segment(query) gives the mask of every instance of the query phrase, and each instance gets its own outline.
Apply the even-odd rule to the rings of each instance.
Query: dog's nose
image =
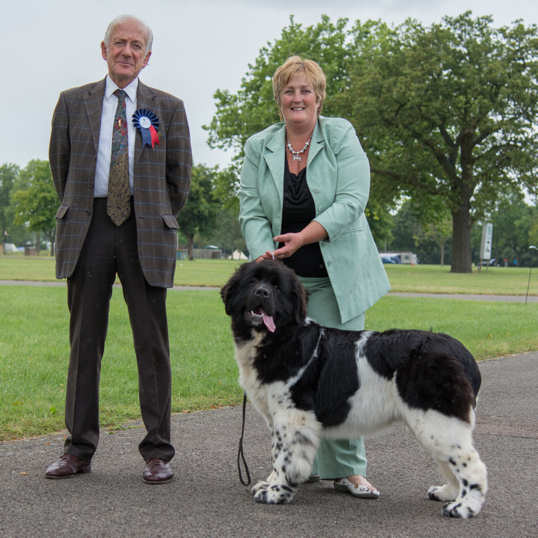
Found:
[[[255,295],[259,297],[265,298],[269,297],[271,292],[269,288],[263,285],[260,285],[255,291]]]

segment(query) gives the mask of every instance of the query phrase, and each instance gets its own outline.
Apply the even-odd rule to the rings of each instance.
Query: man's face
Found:
[[[144,29],[136,20],[128,20],[115,26],[111,32],[110,41],[107,48],[104,42],[101,43],[102,57],[107,61],[109,74],[112,80],[121,88],[126,86],[137,77],[139,73],[148,63],[151,51],[146,53],[146,41],[147,37]]]

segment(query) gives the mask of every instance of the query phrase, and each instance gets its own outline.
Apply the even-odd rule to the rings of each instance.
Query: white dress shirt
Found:
[[[103,100],[99,139],[95,176],[94,197],[106,197],[108,193],[108,182],[110,169],[113,128],[113,123],[117,107],[118,99],[114,92],[119,88],[107,74],[105,86],[105,94]],[[131,119],[136,109],[136,98],[138,83],[138,78],[135,78],[132,82],[123,89],[127,93],[126,101],[126,114],[128,129],[129,184],[132,194],[133,190],[134,153],[136,130]]]

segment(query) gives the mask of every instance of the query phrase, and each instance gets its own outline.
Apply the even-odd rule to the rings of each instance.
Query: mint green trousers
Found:
[[[355,440],[335,440],[321,439],[311,474],[318,475],[323,479],[336,479],[358,474],[366,476],[367,464],[364,441],[362,437]],[[315,278],[299,277],[308,293],[307,313],[308,317],[324,326],[347,330],[364,330],[365,315],[363,314],[345,323],[341,323],[341,319],[333,289],[328,278]]]

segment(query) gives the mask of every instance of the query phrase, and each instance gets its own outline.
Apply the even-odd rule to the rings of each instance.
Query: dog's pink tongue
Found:
[[[268,315],[264,313],[263,316],[263,321],[265,325],[270,332],[275,332],[276,328],[274,322],[273,317]]]

